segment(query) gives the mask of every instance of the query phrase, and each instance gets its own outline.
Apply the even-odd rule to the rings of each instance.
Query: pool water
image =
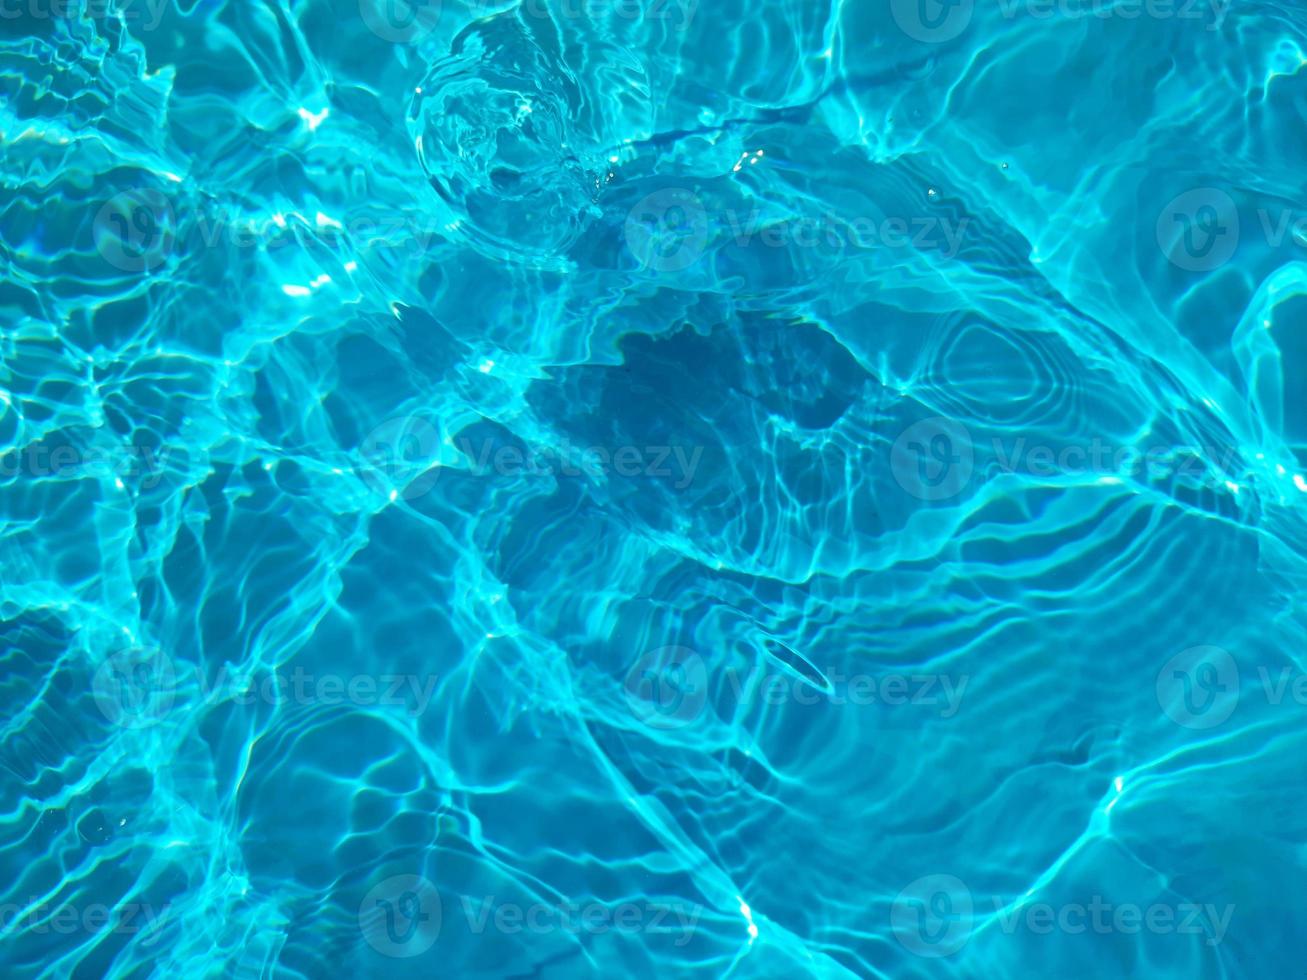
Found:
[[[8,0],[0,19],[0,971],[11,978],[1022,977],[1262,978],[1300,976],[1307,827],[1302,761],[1307,751],[1307,13],[1299,4],[1217,0],[214,0]]]

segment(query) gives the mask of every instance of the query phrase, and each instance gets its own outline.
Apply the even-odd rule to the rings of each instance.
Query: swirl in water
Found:
[[[557,38],[509,13],[474,23],[454,40],[450,55],[435,63],[421,85],[411,107],[409,125],[426,175],[452,213],[450,232],[483,253],[541,264],[556,264],[596,213],[595,203],[606,172],[594,144],[577,130],[583,96],[576,80],[558,58]]]

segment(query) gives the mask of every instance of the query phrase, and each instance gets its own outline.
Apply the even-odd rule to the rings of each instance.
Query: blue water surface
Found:
[[[1301,977],[1307,871],[1307,151],[1307,7],[1283,0],[3,0],[0,20],[0,976],[19,978],[932,978]]]

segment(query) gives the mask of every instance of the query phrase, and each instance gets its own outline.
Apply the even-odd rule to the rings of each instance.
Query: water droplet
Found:
[[[581,92],[568,68],[543,48],[518,20],[492,18],[459,37],[449,55],[436,61],[423,81],[408,122],[425,173],[456,221],[449,223],[453,234],[486,254],[548,261],[566,251],[591,219],[608,165],[593,136],[579,128]]]

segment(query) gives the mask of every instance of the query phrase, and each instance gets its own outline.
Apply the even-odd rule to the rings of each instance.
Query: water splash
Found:
[[[579,125],[583,94],[576,78],[559,57],[558,40],[549,21],[531,23],[519,15],[504,13],[472,24],[455,39],[450,54],[435,61],[413,97],[408,121],[422,168],[447,209],[451,236],[491,256],[557,267],[594,216],[608,170],[593,136]]]

